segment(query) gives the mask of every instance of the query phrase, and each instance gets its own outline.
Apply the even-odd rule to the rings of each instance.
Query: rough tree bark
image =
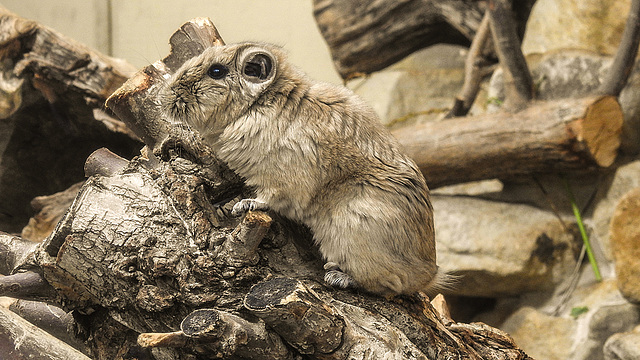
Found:
[[[308,230],[267,213],[253,212],[240,219],[228,217],[229,209],[242,190],[242,184],[194,135],[174,131],[158,114],[155,96],[158,84],[184,60],[213,45],[221,43],[211,22],[199,18],[184,25],[171,39],[172,54],[137,73],[110,98],[107,105],[148,144],[142,155],[128,161],[106,151],[95,152],[84,167],[89,177],[73,203],[51,235],[35,247],[16,237],[0,235],[0,264],[4,273],[13,273],[0,279],[0,291],[21,288],[23,276],[31,280],[17,296],[45,298],[73,312],[77,327],[84,335],[91,357],[98,359],[132,358],[192,359],[194,355],[204,358],[291,359],[303,356],[310,359],[378,358],[415,359],[465,358],[529,359],[506,334],[486,326],[456,323],[434,307],[422,295],[390,301],[358,292],[333,290],[324,286],[322,264],[312,245]],[[197,144],[183,148],[185,134]]]

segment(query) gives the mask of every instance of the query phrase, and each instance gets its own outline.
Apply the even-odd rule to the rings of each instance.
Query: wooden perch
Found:
[[[422,170],[431,188],[463,182],[495,178],[509,178],[534,173],[562,172],[575,170],[598,169],[613,165],[620,142],[623,117],[620,106],[613,96],[581,98],[569,99],[534,104],[517,114],[500,113],[452,119],[397,129],[393,133]]]

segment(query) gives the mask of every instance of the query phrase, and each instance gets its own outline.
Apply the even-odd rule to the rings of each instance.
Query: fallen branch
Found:
[[[397,129],[393,133],[403,146],[408,155],[414,159],[423,172],[431,188],[463,182],[496,178],[504,179],[535,173],[543,173],[601,169],[613,164],[619,147],[623,118],[620,106],[615,98],[605,96],[537,103],[516,114],[500,113],[452,119]]]
[[[415,51],[442,42],[465,45],[470,43],[482,18],[484,11],[481,2],[452,0],[423,1],[415,0],[386,2],[368,1],[328,0],[314,0],[314,15],[321,32],[330,48],[336,69],[343,79],[348,79],[385,68]]]
[[[32,324],[21,318],[21,317],[7,309],[0,307],[0,336],[3,346],[0,346],[0,358],[7,359],[31,359],[54,360],[66,359],[71,360],[90,360],[87,356]]]

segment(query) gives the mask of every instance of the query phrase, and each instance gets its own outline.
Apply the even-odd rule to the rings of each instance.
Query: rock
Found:
[[[629,301],[640,305],[640,187],[637,187],[627,193],[620,201],[616,207],[611,221],[610,230],[610,237],[611,247],[616,267],[616,274],[618,287],[625,298]]]
[[[537,359],[555,359],[590,360],[603,359],[603,344],[614,334],[629,331],[640,322],[640,308],[625,301],[617,290],[613,280],[607,280],[579,287],[567,298],[563,292],[555,299],[547,299],[539,296],[519,297],[523,305],[506,319],[500,328],[510,334],[518,345],[528,354]],[[486,313],[481,317],[488,318]],[[559,307],[557,300],[561,300]]]
[[[603,358],[603,346],[608,338],[617,333],[629,331],[640,322],[640,310],[638,307],[628,303],[604,306],[596,310],[590,318],[588,328],[588,335],[585,340],[576,339],[576,352],[569,358],[579,360],[594,360]]]
[[[546,315],[536,309],[529,307],[524,307],[517,311],[505,322],[501,328],[512,336],[515,342],[519,346],[529,355],[535,359],[558,360],[570,359],[572,338],[576,330],[576,322],[570,318],[557,317]]]
[[[612,336],[607,340],[604,346],[604,360],[633,360],[640,359],[640,326],[633,331],[634,332],[619,333]]]
[[[522,46],[524,54],[537,53],[543,53],[559,49],[581,49],[610,55],[615,53],[623,31],[630,5],[630,0],[607,1],[597,0],[585,0],[581,1],[569,0],[538,0],[532,10],[527,25],[527,29]]]
[[[610,224],[615,209],[620,199],[633,188],[640,187],[640,161],[635,161],[619,167],[606,181],[602,182],[598,190],[598,193],[594,200],[595,206],[591,218],[591,223],[594,230],[593,234],[596,239],[598,239],[603,248],[605,254],[609,259],[613,259],[610,243]]]
[[[466,55],[466,49],[460,46],[446,45],[436,45],[415,53],[389,68],[371,75],[364,79],[356,80],[349,83],[349,87],[371,104],[381,119],[383,123],[391,126],[416,122],[433,120],[441,117],[446,113],[453,103],[455,95],[460,91],[464,80],[464,63]]]
[[[432,199],[434,210],[438,262],[446,270],[452,270],[462,275],[454,291],[456,295],[494,297],[518,295],[524,292],[550,290],[569,275],[575,266],[575,257],[582,243],[576,241],[572,234],[567,233],[558,219],[551,213],[526,205],[495,202],[469,197],[444,196],[434,195]]]

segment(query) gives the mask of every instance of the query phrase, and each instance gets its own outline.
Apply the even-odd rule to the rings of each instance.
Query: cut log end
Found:
[[[612,96],[605,96],[596,101],[587,108],[585,114],[581,127],[581,137],[586,144],[596,163],[602,167],[608,167],[614,163],[621,141],[621,135],[623,123],[623,115],[621,107],[616,98]]]

